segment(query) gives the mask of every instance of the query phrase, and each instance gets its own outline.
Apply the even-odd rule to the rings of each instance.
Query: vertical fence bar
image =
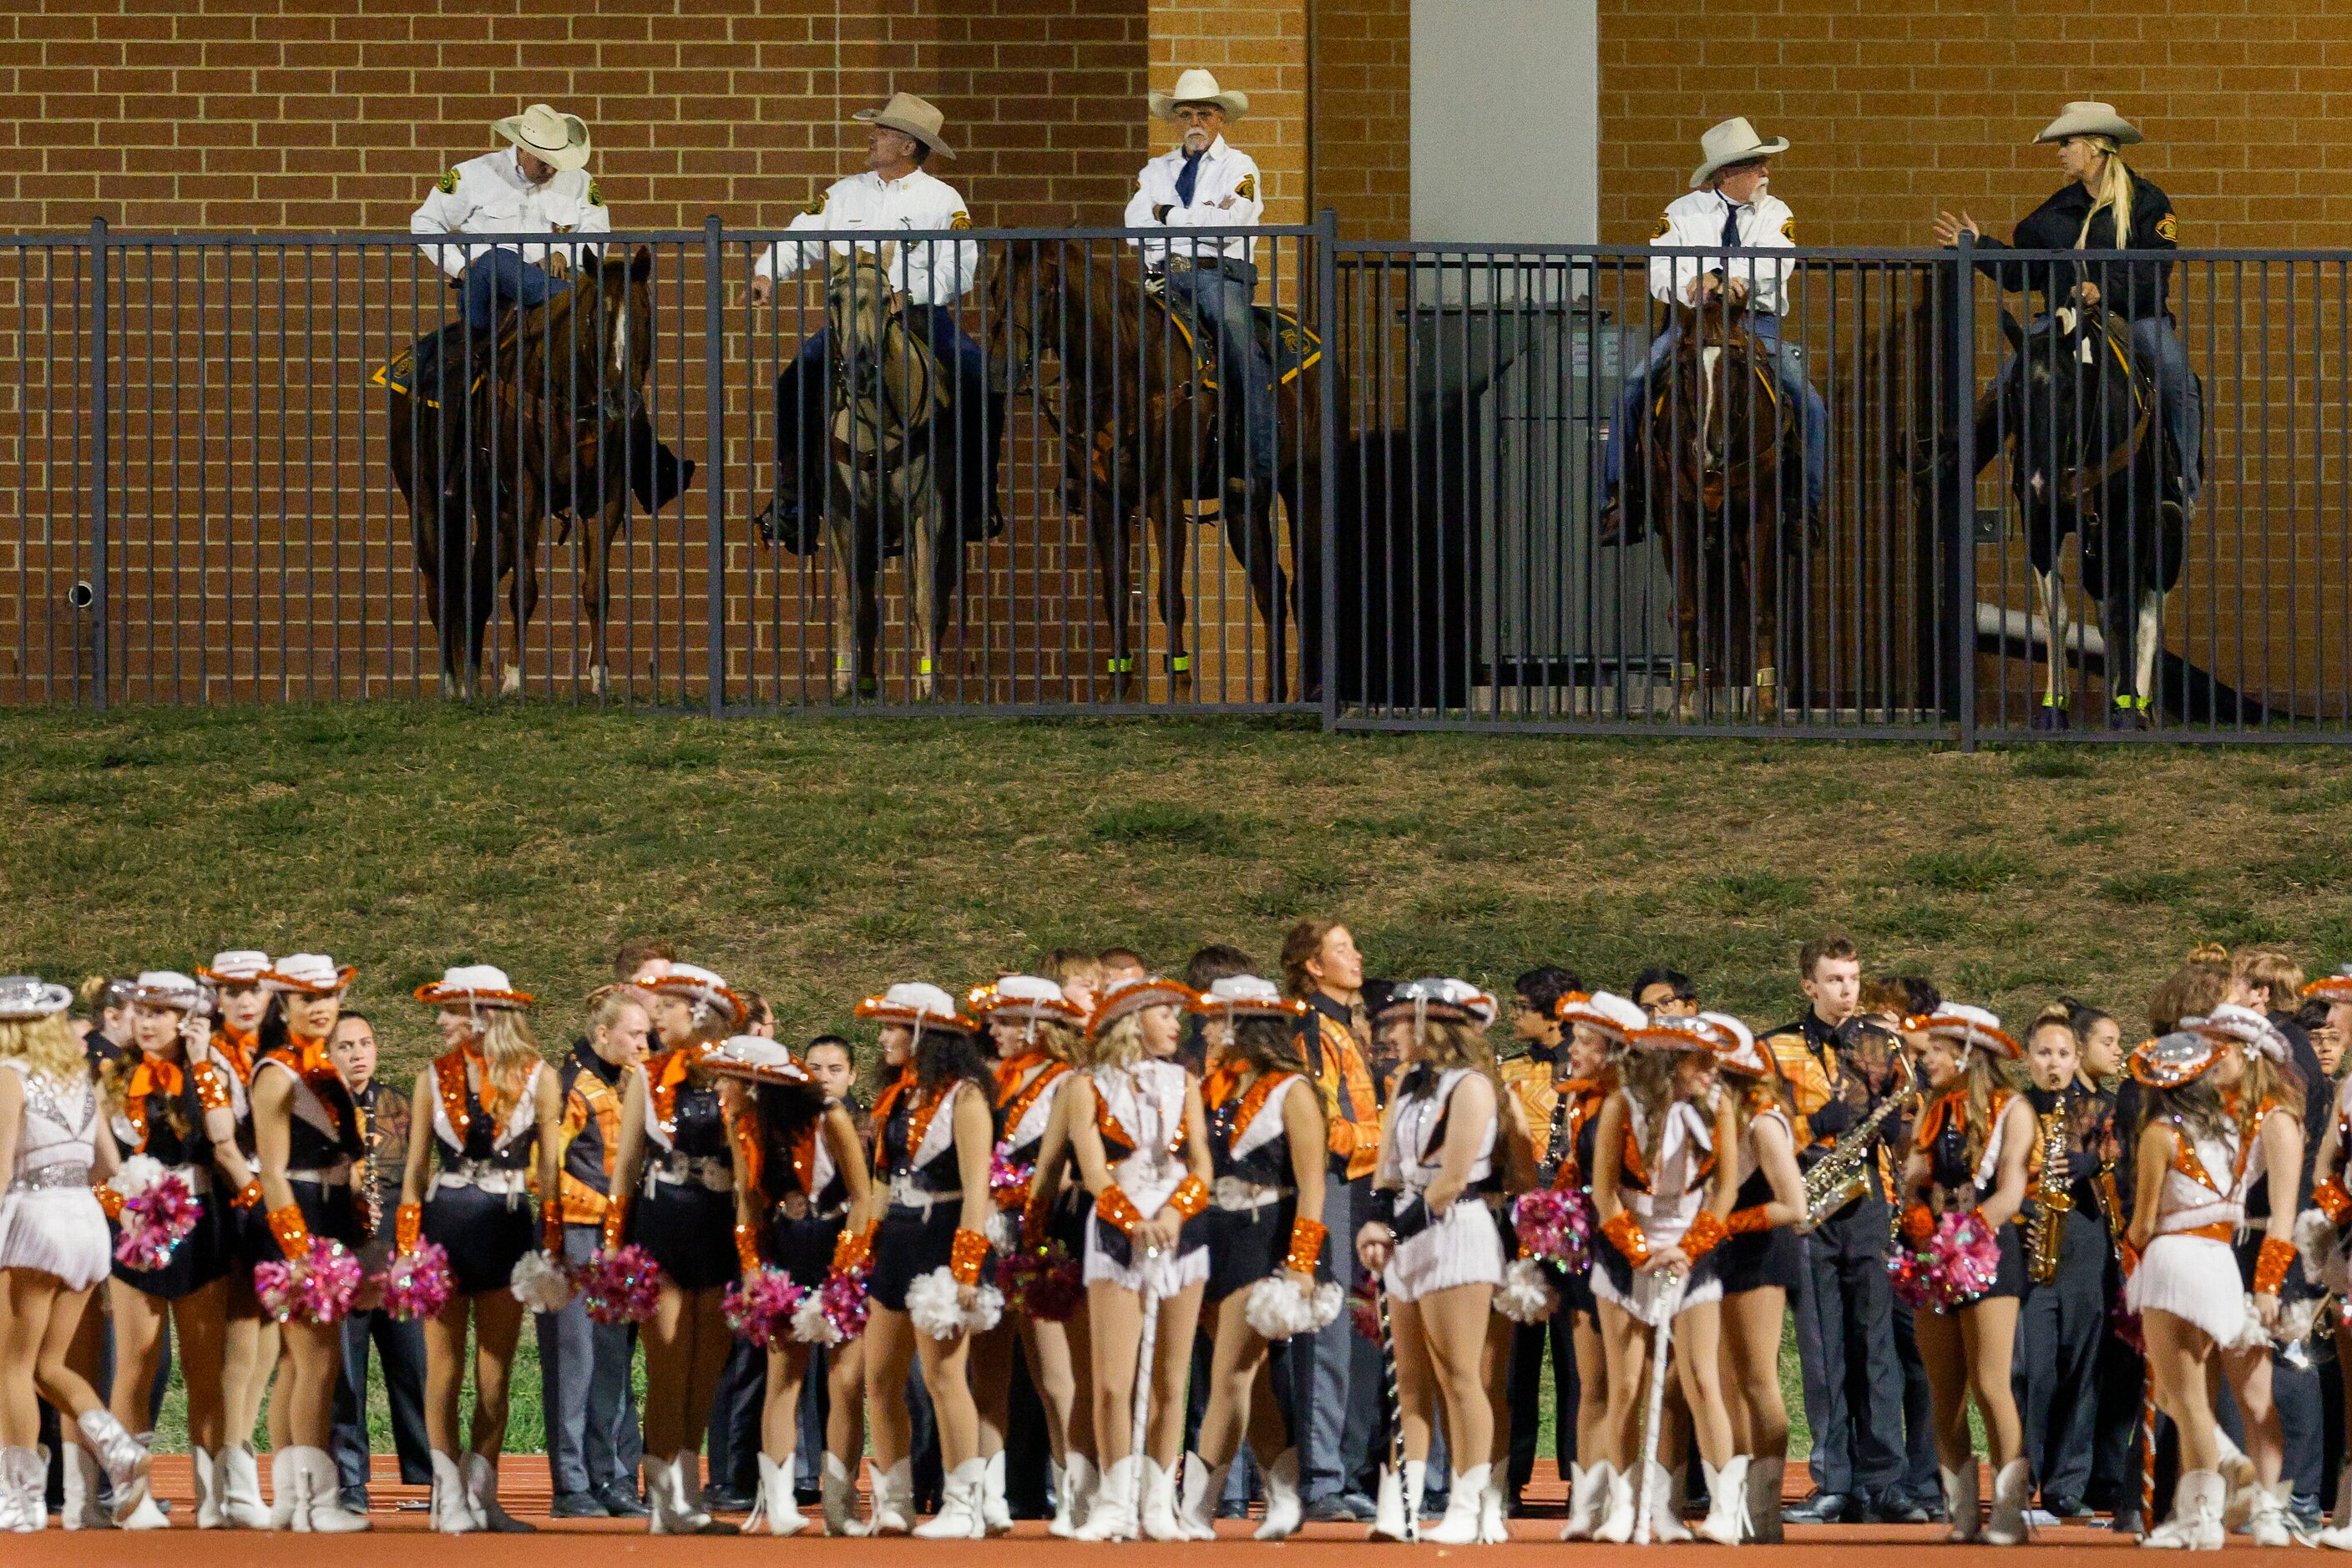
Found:
[[[723,439],[724,379],[723,249],[719,217],[709,215],[704,226],[704,353],[706,447],[705,484],[708,527],[709,710],[711,717],[722,717],[725,704],[725,618]]]
[[[92,450],[90,484],[91,506],[94,706],[100,710],[107,709],[110,686],[110,660],[109,499],[110,454],[109,448],[109,277],[107,260],[108,226],[103,216],[92,218],[90,237],[93,310],[90,327]]]
[[[1336,551],[1339,447],[1339,399],[1346,394],[1349,357],[1340,344],[1339,331],[1336,211],[1327,205],[1318,214],[1316,323],[1323,347],[1324,374],[1314,384],[1318,390],[1319,498],[1318,582],[1311,586],[1320,603],[1317,639],[1322,728],[1328,733],[1338,725]],[[1298,584],[1302,597],[1311,585]]]
[[[1972,237],[1964,228],[1958,237],[1954,266],[1954,308],[1950,337],[1949,386],[1955,422],[1957,472],[1952,486],[1953,515],[1947,526],[1952,531],[1957,570],[1949,577],[1954,602],[1948,622],[1954,645],[1948,656],[1956,672],[1960,747],[1964,753],[1976,750],[1977,717],[1975,710],[1975,497],[1976,489],[1974,342],[1975,330]]]

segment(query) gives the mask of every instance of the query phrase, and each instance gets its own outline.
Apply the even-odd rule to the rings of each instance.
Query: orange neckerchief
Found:
[[[471,1114],[467,1108],[467,1068],[472,1067],[482,1085],[478,1099],[495,1136],[515,1102],[496,1091],[485,1055],[470,1043],[435,1059],[434,1065],[436,1080],[443,1110],[462,1151],[470,1138]]]
[[[1244,1092],[1241,1088],[1244,1074],[1221,1066],[1202,1082],[1203,1106],[1212,1110],[1220,1110],[1239,1096],[1240,1102],[1232,1120],[1228,1138],[1228,1149],[1251,1126],[1274,1091],[1297,1074],[1275,1069],[1260,1073]]]
[[[236,1071],[241,1081],[249,1083],[256,1062],[255,1054],[257,1048],[257,1037],[255,1033],[233,1028],[224,1024],[213,1036],[213,1045]]]
[[[268,1054],[282,1060],[311,1089],[325,1116],[334,1124],[336,1139],[343,1141],[351,1131],[344,1126],[342,1111],[335,1098],[325,1093],[321,1084],[330,1081],[345,1090],[343,1100],[349,1104],[348,1089],[331,1060],[325,1040],[289,1034],[286,1044]]]
[[[1001,1122],[1008,1137],[1047,1088],[1074,1069],[1045,1052],[1029,1052],[999,1064],[996,1069],[996,1106],[1001,1114]],[[1024,1084],[1023,1076],[1034,1068],[1040,1068],[1033,1079]]]
[[[696,1040],[667,1051],[648,1064],[649,1097],[655,1117],[667,1139],[675,1140],[675,1100],[679,1087],[687,1082],[693,1068],[716,1048],[716,1043]]]
[[[887,1127],[899,1100],[918,1089],[918,1075],[910,1062],[897,1080],[883,1089],[877,1097],[872,1118],[876,1164],[880,1165]],[[953,1079],[930,1095],[918,1101],[910,1117],[905,1151],[908,1166],[913,1168],[933,1118],[954,1085]]]
[[[166,1099],[176,1099],[185,1079],[181,1064],[142,1055],[125,1089],[124,1116],[133,1129],[138,1152],[143,1150],[149,1135],[150,1124],[147,1108],[149,1099],[159,1094]]]
[[[742,1167],[745,1184],[764,1198],[766,1190],[763,1184],[766,1142],[764,1121],[755,1098],[734,1121],[731,1129],[736,1152]],[[798,1192],[814,1199],[813,1178],[817,1133],[823,1119],[822,1115],[793,1141],[789,1155]]]

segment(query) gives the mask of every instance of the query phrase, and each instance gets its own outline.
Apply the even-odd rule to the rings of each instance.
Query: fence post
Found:
[[[1971,753],[1978,744],[1976,701],[1977,605],[1975,516],[1977,459],[1975,437],[1976,407],[1973,237],[1965,228],[1957,238],[1954,318],[1949,335],[1950,380],[1956,416],[1957,473],[1953,486],[1955,570],[1948,574],[1955,602],[1951,617],[1957,679],[1960,750]]]
[[[110,455],[109,445],[109,282],[107,255],[108,224],[101,216],[91,220],[90,238],[93,311],[90,331],[91,395],[91,507],[93,650],[95,708],[107,708],[110,680],[109,547]]]
[[[707,502],[709,711],[712,718],[723,717],[725,703],[725,602],[723,476],[724,331],[721,222],[717,216],[707,216],[704,229],[704,366],[707,441],[704,471]]]
[[[1319,598],[1318,649],[1322,726],[1326,733],[1336,730],[1339,719],[1336,552],[1340,445],[1339,400],[1347,395],[1347,357],[1339,342],[1336,211],[1326,205],[1317,217],[1317,327],[1323,347],[1325,373],[1318,382],[1319,514],[1318,582],[1311,586]]]

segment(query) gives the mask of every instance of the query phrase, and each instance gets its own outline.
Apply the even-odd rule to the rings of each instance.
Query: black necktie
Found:
[[[1741,209],[1739,205],[1727,202],[1727,210],[1722,231],[1721,243],[1726,249],[1736,248],[1740,245],[1738,219]]]

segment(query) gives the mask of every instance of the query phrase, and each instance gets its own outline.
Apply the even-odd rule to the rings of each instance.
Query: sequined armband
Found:
[[[126,1201],[122,1194],[110,1184],[102,1183],[94,1185],[92,1191],[107,1218],[110,1221],[119,1221]]]
[[[1932,1213],[1925,1204],[1914,1203],[1904,1211],[1901,1225],[1902,1235],[1916,1247],[1923,1247],[1934,1237],[1935,1220]]]
[[[1171,1194],[1168,1206],[1185,1219],[1189,1220],[1202,1212],[1209,1203],[1209,1188],[1197,1175],[1187,1175]]]
[[[870,1225],[862,1231],[854,1232],[845,1228],[837,1240],[831,1264],[833,1269],[844,1272],[854,1271],[865,1266],[870,1259],[876,1226]]]
[[[620,1194],[614,1194],[609,1199],[603,1221],[601,1237],[604,1249],[609,1252],[618,1250],[625,1235],[626,1215],[626,1204]]]
[[[757,1272],[762,1266],[762,1259],[760,1253],[757,1226],[750,1222],[738,1221],[733,1227],[733,1237],[740,1270],[746,1275]]]
[[[1328,1236],[1327,1228],[1323,1224],[1302,1215],[1294,1219],[1284,1263],[1286,1271],[1310,1276],[1315,1272]]]
[[[250,1178],[231,1198],[232,1206],[241,1209],[250,1209],[262,1201],[262,1190],[257,1178]]]
[[[2296,1257],[2295,1247],[2288,1241],[2266,1237],[2261,1245],[2253,1275],[2252,1293],[2258,1296],[2278,1294]]]
[[[1766,1206],[1759,1205],[1734,1211],[1727,1218],[1726,1228],[1728,1234],[1736,1236],[1760,1233],[1769,1229]]]
[[[559,1263],[564,1255],[564,1238],[562,1207],[560,1198],[549,1198],[541,1202],[541,1249]]]
[[[289,1205],[269,1212],[267,1216],[268,1225],[284,1257],[290,1261],[300,1259],[309,1254],[310,1234],[299,1205]]]
[[[1679,1244],[1686,1258],[1695,1264],[1723,1241],[1729,1233],[1726,1221],[1710,1210],[1702,1209],[1693,1218]]]
[[[2332,1177],[2316,1184],[2313,1188],[2312,1198],[2315,1205],[2326,1214],[2331,1222],[2340,1226],[2352,1212],[2352,1195],[2337,1179]]]
[[[1107,1187],[1097,1198],[1096,1205],[1096,1214],[1123,1234],[1131,1234],[1144,1217],[1119,1186],[1113,1184]]]
[[[1646,1236],[1639,1219],[1631,1209],[1621,1209],[1600,1226],[1601,1231],[1628,1261],[1637,1266],[1646,1261],[1650,1251]]]
[[[417,1249],[421,1235],[422,1205],[414,1203],[398,1205],[395,1214],[395,1249],[402,1256],[413,1255]]]
[[[971,1286],[979,1283],[982,1268],[992,1249],[985,1234],[960,1227],[955,1233],[951,1243],[950,1267],[951,1275],[960,1285]]]
[[[192,1071],[192,1076],[200,1107],[207,1111],[233,1110],[233,1104],[227,1089],[211,1062],[207,1060],[198,1063]]]

